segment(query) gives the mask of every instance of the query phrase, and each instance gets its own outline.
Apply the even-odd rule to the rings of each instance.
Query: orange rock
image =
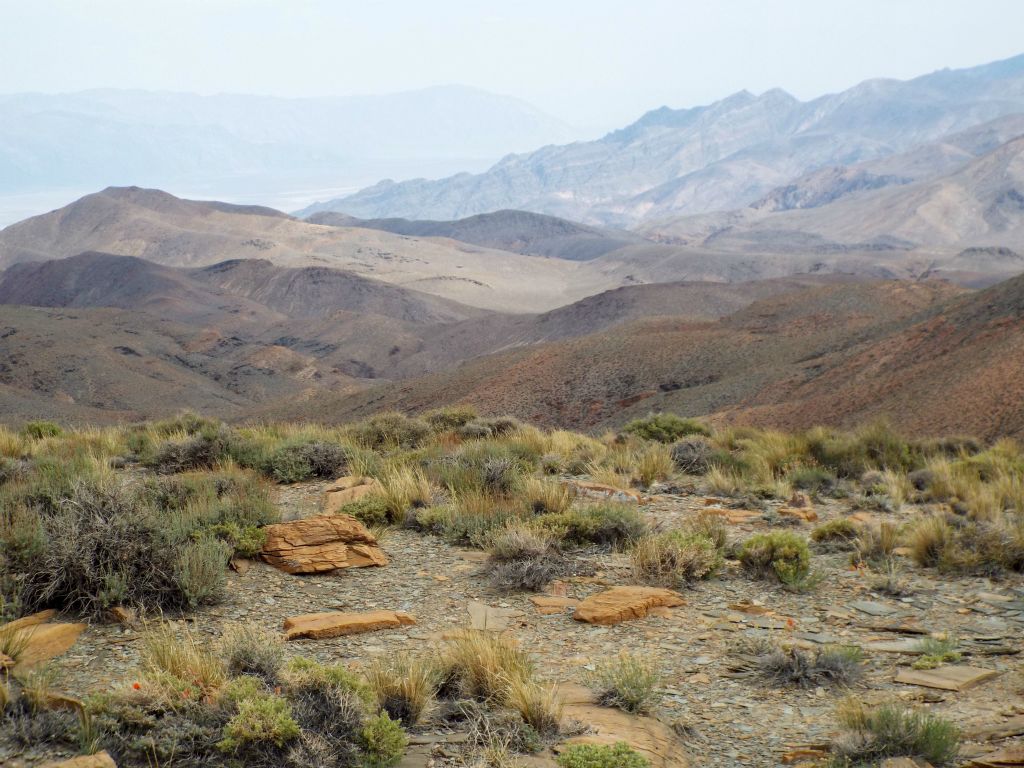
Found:
[[[322,639],[386,629],[415,624],[415,618],[402,611],[381,610],[363,613],[326,612],[287,618],[284,623],[285,639],[292,640],[301,638]]]
[[[322,511],[325,514],[333,514],[345,505],[358,500],[369,494],[379,490],[380,486],[375,479],[358,476],[347,476],[338,479],[330,486],[325,489]]]
[[[632,489],[623,489],[603,484],[576,480],[570,480],[565,483],[575,490],[578,495],[586,497],[597,498],[619,501],[630,501],[639,504],[645,504],[649,502],[649,498]]]
[[[274,567],[289,573],[321,573],[349,567],[383,566],[388,564],[387,557],[377,545],[377,540],[363,524],[350,515],[319,515],[299,520],[267,526],[265,530],[267,537],[261,554],[264,560]]]
[[[562,613],[568,608],[578,606],[580,601],[574,598],[564,596],[550,595],[537,595],[531,597],[530,601],[538,608],[538,612],[543,615],[551,615]]]
[[[588,598],[577,607],[574,616],[576,620],[594,624],[609,625],[628,620],[644,618],[652,608],[660,606],[671,607],[686,604],[682,596],[671,590],[661,588],[634,586],[620,586],[611,588]]]
[[[105,750],[91,755],[84,755],[62,761],[48,762],[40,766],[40,768],[117,768],[116,764],[109,754]]]
[[[55,623],[53,624],[37,624],[24,627],[17,633],[26,637],[27,642],[24,648],[18,655],[15,671],[20,672],[59,656],[72,647],[87,625],[83,623]]]
[[[801,520],[805,522],[813,522],[818,520],[818,516],[812,507],[799,506],[801,507],[783,506],[777,511],[780,516],[793,518]]]
[[[730,509],[708,508],[704,510],[704,514],[712,514],[720,517],[730,524],[738,525],[747,523],[762,516],[762,512],[740,509]]]

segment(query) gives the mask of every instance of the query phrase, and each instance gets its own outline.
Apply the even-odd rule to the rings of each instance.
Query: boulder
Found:
[[[264,528],[266,539],[261,555],[267,563],[286,572],[296,574],[321,573],[352,567],[383,566],[389,562],[372,533],[357,519],[348,515],[319,515],[299,520],[271,525]]]
[[[83,755],[62,761],[48,762],[40,766],[40,768],[117,768],[116,763],[106,751],[102,751],[91,755]]]
[[[379,610],[362,613],[328,612],[305,615],[288,618],[284,621],[285,640],[293,640],[302,638],[322,639],[412,625],[416,623],[415,617],[401,611]]]
[[[379,483],[375,479],[358,476],[345,476],[336,480],[325,489],[322,510],[323,514],[334,514],[342,507],[380,489]]]
[[[593,624],[610,625],[629,620],[645,618],[651,609],[659,606],[672,607],[686,604],[681,595],[669,589],[638,586],[620,586],[611,588],[586,599],[575,608],[574,619]]]

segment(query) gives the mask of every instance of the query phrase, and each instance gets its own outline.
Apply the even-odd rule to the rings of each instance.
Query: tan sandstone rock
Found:
[[[603,484],[576,480],[570,480],[565,482],[579,496],[613,501],[634,502],[638,504],[645,504],[649,502],[649,498],[632,489],[623,489]]]
[[[660,588],[636,586],[620,586],[611,588],[586,599],[575,609],[574,619],[594,624],[608,625],[646,617],[651,609],[659,606],[672,607],[686,604],[682,596],[671,590]]]
[[[363,613],[327,612],[287,618],[284,623],[285,639],[290,640],[303,638],[322,639],[412,625],[416,623],[415,617],[401,611],[380,610]]]
[[[116,763],[106,751],[102,751],[91,755],[83,755],[66,760],[46,763],[40,766],[40,768],[117,768]]]
[[[12,632],[17,635],[16,646],[24,643],[24,647],[17,655],[15,671],[20,672],[59,656],[72,647],[87,625],[83,623],[48,623],[57,615],[55,610],[47,610],[10,622],[4,626],[5,632]]]
[[[325,489],[322,510],[323,514],[334,514],[345,505],[358,500],[369,494],[380,490],[379,484],[375,479],[358,476],[345,476],[336,480]]]
[[[571,597],[555,595],[537,595],[529,598],[531,603],[535,605],[541,615],[552,615],[565,612],[567,608],[574,608],[578,606],[580,601]]]
[[[317,573],[352,567],[383,566],[389,562],[372,533],[358,520],[348,515],[319,515],[290,522],[271,525],[265,528],[267,536],[261,555],[266,562],[283,571],[294,574]]]

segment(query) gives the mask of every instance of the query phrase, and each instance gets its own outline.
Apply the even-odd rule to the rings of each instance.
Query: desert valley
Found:
[[[0,764],[14,767],[288,766],[292,768],[669,768],[673,766],[1024,766],[1024,56],[906,79],[877,79],[804,101],[780,89],[739,92],[699,107],[652,109],[626,125],[589,140],[524,102],[455,86],[377,98],[295,99],[106,90],[0,96],[0,152],[1,194],[107,185],[0,229]],[[283,210],[295,186],[344,192]],[[380,181],[378,173],[426,168],[436,177]],[[206,186],[227,191],[230,202],[175,193]]]

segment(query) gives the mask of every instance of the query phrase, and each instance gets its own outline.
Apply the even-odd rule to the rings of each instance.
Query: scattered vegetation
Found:
[[[863,656],[859,648],[851,646],[827,646],[813,651],[806,651],[795,648],[776,648],[759,657],[757,664],[761,672],[777,685],[805,688],[834,685],[847,686],[859,680],[862,674],[861,664]]]
[[[810,574],[810,554],[807,541],[798,534],[787,531],[774,531],[763,534],[756,534],[748,539],[742,544],[739,554],[740,562],[747,571],[760,578],[772,577],[785,584],[798,583]]]
[[[657,688],[662,678],[654,666],[639,656],[623,652],[617,657],[599,664],[589,678],[589,683],[597,692],[599,703],[605,706],[616,707],[632,713],[644,713],[649,711],[657,700]]]
[[[714,574],[721,565],[723,559],[721,551],[714,540],[703,533],[673,530],[644,537],[635,543],[631,552],[634,572],[639,580],[645,583],[677,589],[697,580],[706,578]]]
[[[502,591],[514,591],[518,590],[539,591],[553,580],[567,573],[569,564],[562,555],[551,532],[538,527],[519,523],[513,523],[492,533],[487,548],[489,552],[488,569],[492,584]]]
[[[951,722],[939,716],[925,711],[909,709],[900,704],[892,703],[870,706],[860,701],[850,699],[844,702],[837,713],[840,724],[846,731],[833,745],[835,764],[849,766],[875,764],[889,757],[901,757],[920,758],[935,766],[951,765],[955,760],[959,749],[959,731]]]
[[[556,761],[560,768],[649,768],[650,764],[648,760],[631,748],[624,742],[619,742],[611,746],[592,744],[579,744],[571,745],[564,749]]]
[[[624,434],[631,435],[647,440],[670,444],[690,435],[709,435],[710,431],[701,423],[693,419],[686,419],[670,413],[658,413],[629,422],[623,429]]]

